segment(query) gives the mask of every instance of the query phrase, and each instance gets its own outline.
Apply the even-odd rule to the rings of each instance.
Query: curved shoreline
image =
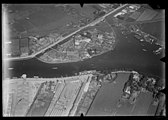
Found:
[[[37,76],[31,77],[29,78],[35,78],[39,80],[40,79],[46,79],[44,78],[48,79],[52,79],[63,78],[69,78],[76,77],[81,75],[90,74],[100,73],[100,74],[104,71],[106,70],[86,70],[86,72],[84,71],[79,72],[75,75],[68,76],[56,77],[50,78],[52,77],[41,77]],[[151,75],[140,72],[136,70],[130,69],[120,70],[122,69],[112,69],[114,70],[109,70],[110,72],[115,74],[122,73],[128,74],[129,73],[137,73],[143,75],[147,77],[152,77],[156,79],[161,79],[159,76]],[[19,79],[18,77],[13,77],[11,78],[7,78],[3,80]],[[19,78],[21,79],[23,78]]]
[[[90,59],[97,56],[101,55],[110,51],[112,50],[109,50],[104,52],[103,52],[99,54],[95,55],[92,56],[87,58],[75,60],[64,60],[61,62],[55,61],[57,62],[49,62],[44,60],[39,57],[40,58],[35,58],[38,60],[42,62],[50,64],[54,64],[67,63],[72,63],[86,60]],[[113,50],[115,49],[111,49]],[[61,61],[60,59],[59,61]]]

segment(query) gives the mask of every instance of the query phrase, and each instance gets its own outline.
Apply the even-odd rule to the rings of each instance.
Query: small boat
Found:
[[[142,49],[144,51],[148,51],[146,49]]]
[[[13,68],[8,68],[9,70],[13,70]]]
[[[58,67],[54,67],[51,69],[58,69]]]
[[[144,41],[144,39],[140,39],[140,41]]]

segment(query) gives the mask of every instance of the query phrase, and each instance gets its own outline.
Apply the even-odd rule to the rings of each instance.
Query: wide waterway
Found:
[[[131,35],[127,36],[127,38],[125,38],[119,31],[115,34],[117,34],[118,40],[115,50],[111,51],[108,52],[99,56],[86,60],[74,63],[51,64],[44,63],[40,61],[35,58],[27,60],[19,61],[14,61],[8,66],[11,68],[10,72],[11,73],[4,77],[19,77],[23,74],[27,74],[27,77],[31,77],[35,76],[51,78],[55,77],[66,76],[74,75],[74,74],[84,70],[96,70],[111,69],[116,70],[130,69],[150,75],[160,76],[158,77],[164,78],[162,73],[164,72],[163,69],[164,65],[165,64],[160,61],[161,55],[156,55],[152,52],[153,48],[155,51],[156,47],[155,45],[151,45],[147,42],[145,46],[142,46],[138,40]],[[144,48],[148,50],[150,51],[143,51]],[[57,68],[58,69],[53,69],[53,68]]]

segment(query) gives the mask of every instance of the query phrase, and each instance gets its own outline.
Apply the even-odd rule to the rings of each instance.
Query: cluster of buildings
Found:
[[[49,63],[56,63],[63,62],[61,63],[68,62],[72,62],[81,60],[93,57],[94,56],[101,54],[110,50],[114,49],[115,41],[115,33],[112,32],[110,33],[107,32],[103,33],[95,28],[95,29],[88,30],[81,33],[79,33],[73,36],[72,37],[70,40],[60,45],[56,48],[51,49],[51,50],[46,52],[45,54],[40,57],[41,61]]]
[[[132,5],[131,5],[127,7],[120,12],[114,15],[114,17],[118,18],[122,18],[120,17],[124,18],[126,16],[127,16],[131,14],[140,8],[140,5],[134,4]]]
[[[108,12],[117,8],[122,5],[120,4],[98,4],[101,8],[102,6],[103,11]]]
[[[143,6],[144,5],[132,4],[134,5],[130,5],[124,9],[120,12],[114,15],[114,17],[120,21],[126,23],[127,25],[127,22],[131,23],[136,22],[147,21],[154,20],[158,17],[156,16],[159,16],[159,12],[156,11],[147,7]]]
[[[100,72],[97,76],[97,81],[102,82],[109,82],[107,83],[115,82],[115,80],[117,77],[117,73],[109,72],[111,73],[104,73]]]
[[[141,41],[145,41],[144,40],[147,42],[152,43],[150,44],[155,43],[159,40],[153,36],[142,31],[141,31],[137,25],[130,25],[129,28],[130,31],[136,34],[134,36]]]
[[[136,34],[134,36],[141,41],[145,41],[151,43],[151,44],[154,43],[159,46],[160,46],[158,50],[152,52],[156,53],[154,54],[159,54],[160,52],[164,47],[164,45],[160,44],[160,40],[159,40],[155,37],[140,30],[136,22],[143,21],[141,22],[145,21],[156,20],[157,16],[161,15],[160,14],[160,13],[156,11],[142,5],[140,5],[134,4],[127,7],[120,12],[113,16],[117,19],[118,19],[119,23],[115,25],[121,30],[122,34],[126,35],[131,33],[132,32]]]
[[[23,42],[27,42],[27,46],[24,46],[16,49],[19,49],[15,51],[18,51],[16,52],[12,51],[13,53],[12,52],[12,57],[17,57],[22,56],[20,57],[25,57],[32,54],[37,52],[41,50],[50,45],[58,40],[59,39],[57,39],[59,35],[57,34],[53,34],[51,35],[50,35],[42,37],[37,37],[29,36],[29,38],[24,38],[27,40],[22,40]],[[68,6],[65,7],[66,12],[70,14],[71,15],[72,15],[77,18],[81,18],[80,19],[79,25],[80,24],[86,25],[87,22],[85,21],[89,21],[89,17],[87,17],[81,16],[79,11],[78,11],[74,8],[68,5]],[[83,45],[82,42],[84,43],[84,42],[86,43],[90,43],[91,39],[87,38],[87,39],[85,38],[81,40],[83,41],[81,42],[82,41],[77,40],[75,43],[76,47],[82,46]],[[89,57],[91,57],[87,51],[85,51],[81,53],[81,55],[75,57],[91,58]],[[104,4],[105,5],[101,5],[104,6],[106,8],[114,8],[114,9],[120,6],[119,4],[110,5]],[[100,18],[101,15],[98,14],[105,14],[103,13],[99,13],[97,14]],[[95,51],[93,50],[87,50],[91,53]],[[100,12],[104,12],[103,11],[99,11],[102,9],[96,11]],[[70,51],[70,55],[72,53],[74,55],[76,55],[71,52]],[[22,46],[21,43],[20,46]]]
[[[136,99],[141,92],[149,92],[153,93],[153,97],[155,98],[157,94],[158,94],[161,89],[163,89],[163,84],[157,83],[160,81],[153,78],[145,77],[142,75],[138,73],[131,73],[129,77],[129,79],[125,84],[123,89],[123,93],[122,98],[124,100],[130,100],[128,101],[132,104],[136,102]]]
[[[159,46],[161,47],[157,50],[153,52],[156,52],[156,54],[160,52],[164,47],[163,45],[158,43],[160,40],[153,36],[153,35],[143,32],[137,24],[127,25],[125,25],[121,23],[120,23],[116,26],[120,28],[118,29],[120,29],[122,34],[125,35],[129,35],[127,34],[135,33],[132,35],[140,41],[145,41],[151,44],[155,44]]]
[[[159,42],[162,41],[152,35],[144,32],[141,30],[137,24],[127,25],[126,23],[126,25],[122,23],[120,23],[115,25],[120,29],[122,34],[124,35],[128,35],[129,34],[134,33],[133,36],[138,39],[138,40],[142,42],[143,41],[145,41],[151,44],[155,44],[158,48],[159,49],[153,50],[154,55],[155,53],[156,55],[161,53],[164,49],[165,48],[164,43]],[[142,50],[146,51],[145,49]]]

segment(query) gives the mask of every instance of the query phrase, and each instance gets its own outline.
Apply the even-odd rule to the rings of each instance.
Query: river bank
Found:
[[[38,76],[48,78],[58,77],[65,76],[70,76],[81,71],[88,70],[110,70],[114,71],[119,70],[132,70],[149,75],[152,75],[157,76],[160,78],[164,78],[164,71],[165,65],[160,60],[162,56],[160,55],[156,55],[151,51],[143,51],[142,49],[145,47],[152,49],[154,46],[142,46],[133,36],[129,36],[126,38],[120,33],[119,29],[116,33],[119,40],[118,41],[114,50],[110,51],[99,56],[96,56],[90,59],[85,60],[83,61],[70,63],[54,64],[49,64],[41,62],[35,58],[27,60],[19,61],[14,61],[10,63],[7,67],[12,68],[14,68],[8,72],[10,73],[3,77],[5,77],[6,78],[19,77],[23,74],[27,74],[28,77]],[[51,69],[55,67],[57,67],[57,69]]]

